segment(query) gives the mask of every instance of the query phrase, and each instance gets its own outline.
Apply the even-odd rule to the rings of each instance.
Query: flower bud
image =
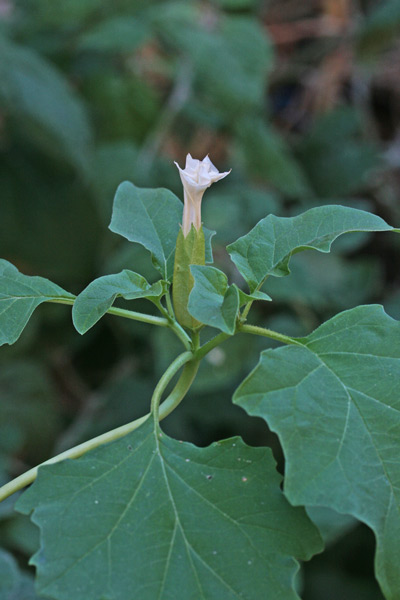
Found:
[[[187,309],[189,297],[194,281],[190,271],[190,265],[205,265],[205,242],[201,219],[201,203],[204,192],[213,183],[227,176],[231,172],[220,173],[215,167],[207,156],[201,161],[194,159],[188,153],[184,170],[175,163],[179,170],[181,179],[184,189],[184,203],[182,228],[179,232],[176,245],[172,294],[175,316],[181,325],[192,330],[200,327],[201,323],[192,317]]]
[[[185,170],[181,169],[175,161],[175,163],[179,171],[184,190],[184,203],[182,229],[185,237],[189,234],[192,223],[197,231],[201,228],[201,204],[203,195],[206,189],[216,182],[227,176],[230,172],[219,173],[207,155],[202,161],[193,158],[188,154],[186,160]]]

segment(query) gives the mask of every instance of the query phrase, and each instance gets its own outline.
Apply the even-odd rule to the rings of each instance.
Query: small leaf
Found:
[[[399,597],[400,581],[400,490],[400,400],[398,391],[400,376],[400,323],[390,318],[379,305],[357,307],[339,314],[322,325],[307,337],[299,340],[302,344],[262,352],[260,362],[235,393],[234,402],[242,407],[251,415],[262,417],[279,436],[286,457],[285,478],[285,493],[293,505],[325,506],[344,514],[350,514],[369,525],[376,534],[377,550],[375,565],[378,580],[387,599],[395,600]]]
[[[31,277],[20,273],[15,266],[5,260],[0,259],[0,345],[6,344],[12,344],[18,339],[30,318],[35,308],[44,302],[56,300],[73,300],[75,297],[67,292],[57,285],[44,278],[35,276]]]
[[[226,275],[221,271],[213,267],[205,266],[192,266],[191,271],[195,281],[193,289],[190,295],[188,307],[191,314],[202,323],[215,327],[226,333],[233,335],[239,310],[239,298],[238,289],[233,287],[228,286]]]
[[[271,300],[270,297],[262,292],[258,292],[252,295],[244,294],[235,284],[228,286],[227,276],[221,271],[213,267],[205,266],[191,266],[191,271],[195,281],[194,286],[189,298],[189,311],[196,319],[205,324],[217,328],[226,333],[233,335],[236,327],[236,320],[238,316],[240,306],[252,300]]]
[[[329,252],[333,241],[342,234],[357,231],[400,231],[388,226],[382,218],[361,210],[336,205],[313,208],[298,216],[286,218],[269,215],[258,223],[250,232],[227,247],[233,261],[247,282],[251,291],[258,289],[269,275],[280,277],[290,274],[289,263],[292,254],[308,249],[314,249],[325,253]]]
[[[298,567],[295,558],[307,559],[322,548],[319,535],[302,508],[291,508],[280,489],[280,478],[269,448],[249,448],[238,437],[202,448],[176,441],[154,429],[152,418],[135,432],[107,446],[100,447],[82,458],[40,468],[36,483],[18,500],[18,510],[24,513],[33,511],[32,520],[41,528],[42,548],[32,559],[37,569],[37,587],[39,592],[56,600],[97,600],[104,597],[119,600],[135,597],[147,600],[181,597],[187,600],[224,600],[272,598],[299,599],[293,588],[293,580]]]
[[[203,229],[205,240],[205,263],[208,264],[212,264],[213,262],[212,243],[212,239],[216,232],[203,227]]]
[[[112,305],[117,297],[121,297],[127,300],[131,300],[141,298],[157,299],[161,297],[165,291],[165,287],[160,280],[151,286],[144,277],[132,271],[124,270],[117,274],[107,275],[99,278],[90,283],[77,297],[72,310],[72,316],[74,325],[78,332],[82,334],[89,330],[107,311]]]
[[[147,189],[139,188],[129,182],[124,182],[119,186],[115,195],[110,230],[121,235],[130,241],[139,243],[151,252],[154,265],[159,271],[164,279],[169,280],[172,276],[173,272],[174,256],[176,241],[182,219],[183,204],[171,191],[164,189]]]

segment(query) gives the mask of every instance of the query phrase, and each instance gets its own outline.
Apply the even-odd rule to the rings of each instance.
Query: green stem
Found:
[[[157,423],[159,419],[159,407],[162,395],[171,380],[180,369],[183,366],[190,361],[193,361],[194,356],[192,352],[184,352],[177,357],[169,366],[160,379],[154,391],[151,401],[151,411]]]
[[[250,300],[246,305],[241,315],[240,316],[240,322],[244,323],[246,320],[248,314],[254,301],[255,300]]]
[[[165,295],[167,307],[170,317],[175,320],[175,315],[174,311],[170,294],[169,289]]]
[[[285,335],[266,328],[251,325],[243,324],[239,324],[237,330],[239,332],[252,334],[270,338],[287,344],[298,345],[302,346],[301,342],[295,339]]]
[[[232,336],[228,334],[221,332],[202,346],[195,352],[195,356],[196,360],[200,360],[208,353],[214,348],[219,345],[224,341]]]
[[[107,310],[107,313],[116,316],[118,316],[134,320],[141,322],[170,328],[182,342],[187,350],[189,351],[191,347],[191,339],[177,322],[169,317],[168,313],[163,309],[167,317],[159,317],[119,308],[111,307]],[[49,302],[62,304],[73,305],[75,300],[73,299],[64,298],[60,299],[55,299],[49,300]]]
[[[0,502],[33,482],[36,478],[39,467],[59,462],[66,459],[74,459],[101,445],[118,439],[140,427],[151,413],[149,413],[131,422],[74,447],[46,461],[24,473],[0,488]],[[193,381],[197,372],[199,364],[198,361],[191,361],[186,364],[179,379],[171,392],[164,402],[160,405],[159,412],[159,421],[168,416],[179,404],[185,396]],[[187,355],[193,356],[189,353],[185,353]]]
[[[142,322],[166,327],[170,326],[168,319],[124,309],[114,307],[110,307],[106,312],[113,315],[135,320]],[[71,299],[64,298],[62,299],[55,299],[49,300],[49,302],[62,304],[73,305],[75,300]]]

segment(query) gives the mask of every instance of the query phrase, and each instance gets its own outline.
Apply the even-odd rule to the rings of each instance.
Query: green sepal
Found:
[[[176,319],[184,327],[192,330],[200,327],[202,323],[193,318],[188,311],[188,306],[189,296],[194,284],[194,279],[190,271],[190,265],[205,265],[205,239],[202,226],[198,231],[192,224],[191,230],[185,238],[181,228],[178,234],[175,253],[175,257],[173,281],[173,302]]]

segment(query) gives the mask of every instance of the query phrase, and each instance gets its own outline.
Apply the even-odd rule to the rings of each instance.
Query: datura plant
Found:
[[[185,170],[178,167],[184,189],[184,205],[167,189],[141,189],[126,181],[116,190],[110,230],[146,248],[161,278],[151,285],[140,273],[127,269],[95,279],[76,297],[45,278],[25,276],[6,260],[0,260],[0,344],[14,344],[37,306],[45,301],[71,305],[73,324],[82,335],[107,314],[170,329],[183,345],[154,388],[147,415],[55,456],[0,488],[0,501],[29,485],[16,501],[15,510],[29,516],[40,529],[40,550],[30,559],[36,570],[36,585],[39,596],[56,600],[295,600],[300,594],[297,575],[299,563],[324,550],[317,514],[321,510],[330,511],[332,522],[340,515],[349,515],[370,526],[376,537],[375,573],[386,600],[400,599],[400,325],[378,305],[360,306],[341,312],[301,339],[246,322],[254,302],[269,302],[268,278],[288,276],[291,255],[310,249],[328,254],[335,239],[348,232],[399,232],[376,215],[340,205],[316,207],[290,219],[267,215],[251,231],[226,248],[247,286],[244,290],[229,282],[225,273],[211,265],[213,260],[211,244],[212,232],[202,227],[201,204],[205,189],[229,174],[219,173],[207,156],[201,162],[188,155]],[[210,351],[234,335],[263,336],[275,341],[234,393],[233,402],[249,414],[261,417],[278,436],[286,459],[283,486],[270,449],[246,445],[240,438],[223,439],[204,449],[166,436],[159,422],[176,409],[189,390],[202,360]],[[144,297],[158,309],[146,313],[112,306],[118,297],[130,301]]]

